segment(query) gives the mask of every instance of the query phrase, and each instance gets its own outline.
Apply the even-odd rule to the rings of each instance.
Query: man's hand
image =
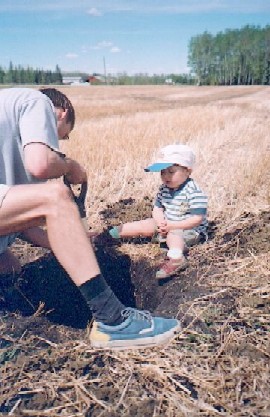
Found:
[[[87,182],[87,177],[86,170],[76,161],[70,158],[65,158],[65,159],[67,166],[67,171],[65,174],[65,176],[67,180],[70,184],[81,184],[85,182]]]

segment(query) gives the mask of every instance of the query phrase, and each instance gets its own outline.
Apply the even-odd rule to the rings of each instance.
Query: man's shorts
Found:
[[[6,251],[6,250],[15,240],[18,235],[17,232],[16,234],[12,234],[8,235],[0,236],[0,254],[1,254]],[[0,184],[0,209],[1,211],[2,204],[7,193],[10,188],[8,185],[4,184]]]
[[[18,235],[17,232],[16,234],[12,234],[8,235],[0,236],[0,255],[5,252],[10,245],[14,242]]]
[[[1,207],[3,202],[5,197],[6,197],[6,195],[10,188],[8,185],[4,184],[0,184],[0,209]]]

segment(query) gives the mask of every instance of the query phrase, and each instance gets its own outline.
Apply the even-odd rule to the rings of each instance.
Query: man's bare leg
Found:
[[[0,235],[21,231],[37,226],[43,223],[45,219],[49,241],[52,250],[59,261],[76,285],[81,285],[86,281],[100,273],[100,270],[92,247],[81,222],[78,210],[70,195],[68,188],[59,182],[35,185],[21,185],[12,187],[8,192],[3,202],[0,212]]]
[[[46,184],[32,185],[23,185],[11,187],[4,199],[0,211],[0,235],[16,232],[28,231],[32,228],[45,223],[47,227],[48,240],[51,249],[56,257],[80,291],[96,319],[106,324],[118,324],[123,321],[122,312],[125,307],[114,294],[102,275],[89,239],[80,218],[78,209],[68,188],[62,182],[51,182]]]

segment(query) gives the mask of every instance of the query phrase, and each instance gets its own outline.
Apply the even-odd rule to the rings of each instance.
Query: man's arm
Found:
[[[43,143],[34,142],[27,145],[24,148],[25,165],[30,174],[36,178],[41,180],[45,180],[54,178],[58,178],[65,175],[68,181],[73,184],[80,184],[88,180],[85,169],[77,162],[73,159],[64,157],[53,150]]]

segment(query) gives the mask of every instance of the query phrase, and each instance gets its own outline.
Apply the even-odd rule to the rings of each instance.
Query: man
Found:
[[[43,89],[39,91],[26,88],[13,88],[0,91],[0,272],[20,271],[20,264],[9,248],[19,233],[34,244],[51,249],[85,299],[95,319],[90,334],[90,340],[93,346],[103,348],[127,348],[152,346],[166,343],[180,327],[178,320],[152,317],[150,313],[124,307],[112,291],[102,276],[92,247],[81,222],[78,209],[67,186],[61,181],[45,181],[63,176],[72,184],[83,184],[87,179],[86,171],[78,162],[62,154],[59,150],[58,139],[67,139],[75,124],[75,113],[72,104],[64,94],[53,88]],[[46,230],[41,229],[42,224],[46,226]]]

